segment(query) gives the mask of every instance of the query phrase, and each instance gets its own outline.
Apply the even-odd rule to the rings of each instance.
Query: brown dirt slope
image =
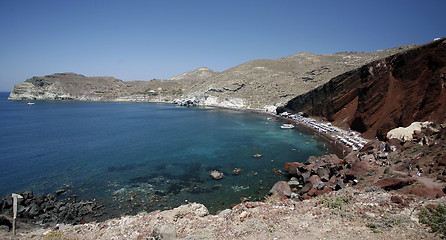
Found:
[[[278,112],[288,111],[293,112],[305,112],[310,115],[323,117],[342,127],[348,127],[358,131],[368,138],[378,137],[384,139],[387,132],[393,128],[410,125],[413,121],[432,121],[441,122],[445,119],[446,105],[446,91],[444,87],[446,79],[446,37],[425,45],[376,61],[354,70],[333,78],[327,83],[308,93],[299,96],[291,100],[283,107],[278,108]]]

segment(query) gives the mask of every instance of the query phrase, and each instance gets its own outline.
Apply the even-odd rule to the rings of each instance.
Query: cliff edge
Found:
[[[405,127],[416,121],[430,121],[441,122],[445,120],[446,106],[446,91],[445,87],[446,75],[446,37],[425,45],[375,61],[356,69],[335,77],[325,84],[307,93],[294,98],[284,106],[278,108],[277,112],[303,112],[309,115],[322,117],[341,127],[350,128],[359,132],[366,138],[372,138],[376,136],[381,139],[385,139],[387,132],[395,127]]]

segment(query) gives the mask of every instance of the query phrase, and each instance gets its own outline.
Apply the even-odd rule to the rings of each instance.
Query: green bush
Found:
[[[348,205],[348,204],[351,199],[350,197],[345,195],[343,195],[339,196],[330,198],[324,198],[322,201],[322,206],[325,207],[333,209],[345,210],[350,207]]]
[[[55,231],[52,232],[46,235],[43,239],[44,240],[61,240],[68,239],[65,235],[59,232]]]
[[[446,237],[446,209],[444,206],[440,205],[434,206],[430,205],[422,209],[419,214],[419,221],[424,224],[426,224],[431,228],[433,232],[436,232],[443,235],[443,237]]]
[[[370,230],[371,230],[375,233],[380,233],[379,229],[378,231],[378,226],[377,224],[372,222],[368,222],[366,225],[366,227],[370,228]]]

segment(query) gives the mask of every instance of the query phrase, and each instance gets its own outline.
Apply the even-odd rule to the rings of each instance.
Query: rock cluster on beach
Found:
[[[410,138],[391,138],[387,142],[371,141],[358,151],[352,151],[342,159],[333,154],[319,157],[309,157],[306,162],[286,162],[284,169],[291,179],[288,183],[293,193],[287,194],[287,187],[282,186],[278,189],[284,189],[283,192],[277,191],[278,186],[274,186],[271,191],[274,195],[293,197],[300,200],[357,185],[365,186],[369,189],[376,187],[389,191],[403,189],[407,193],[414,194],[424,197],[436,198],[446,196],[446,139],[446,124],[418,123],[422,127],[416,131],[412,131]],[[424,176],[435,179],[438,183],[424,178]],[[376,174],[384,174],[377,178]],[[285,182],[279,182],[281,186]]]
[[[305,163],[295,162],[286,162],[284,170],[291,176],[297,178],[297,181],[303,184],[293,188],[294,192],[299,194],[303,199],[306,196],[317,196],[334,190],[338,190],[353,185],[354,175],[357,173],[352,170],[352,166],[355,162],[348,163],[344,160],[339,159],[336,155],[332,154],[330,155],[326,155],[319,157],[310,157]]]
[[[98,210],[102,207],[94,201],[76,201],[76,199],[72,197],[62,200],[58,200],[55,195],[51,194],[40,196],[34,196],[33,192],[29,191],[26,191],[20,194],[24,198],[18,199],[17,216],[20,221],[31,221],[34,223],[45,225],[54,225],[59,223],[76,224],[87,222],[93,219],[94,215],[99,215]],[[0,199],[0,213],[8,216],[12,216],[13,206],[13,200],[11,196],[5,196]]]

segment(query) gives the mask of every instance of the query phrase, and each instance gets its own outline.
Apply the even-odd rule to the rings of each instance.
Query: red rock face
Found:
[[[433,121],[440,122],[445,120],[446,106],[446,38],[442,39],[420,47],[373,62],[357,69],[334,78],[326,84],[306,94],[298,96],[292,100],[284,107],[278,108],[278,112],[288,111],[293,112],[305,112],[311,116],[322,116],[339,126],[353,129],[362,133],[364,137],[371,138],[377,136],[381,139],[385,138],[386,133],[393,128],[410,125],[413,121]]]
[[[387,178],[380,180],[379,181],[374,184],[386,190],[396,190],[408,185],[410,185],[415,182],[415,179],[413,178],[408,177],[404,178]]]

